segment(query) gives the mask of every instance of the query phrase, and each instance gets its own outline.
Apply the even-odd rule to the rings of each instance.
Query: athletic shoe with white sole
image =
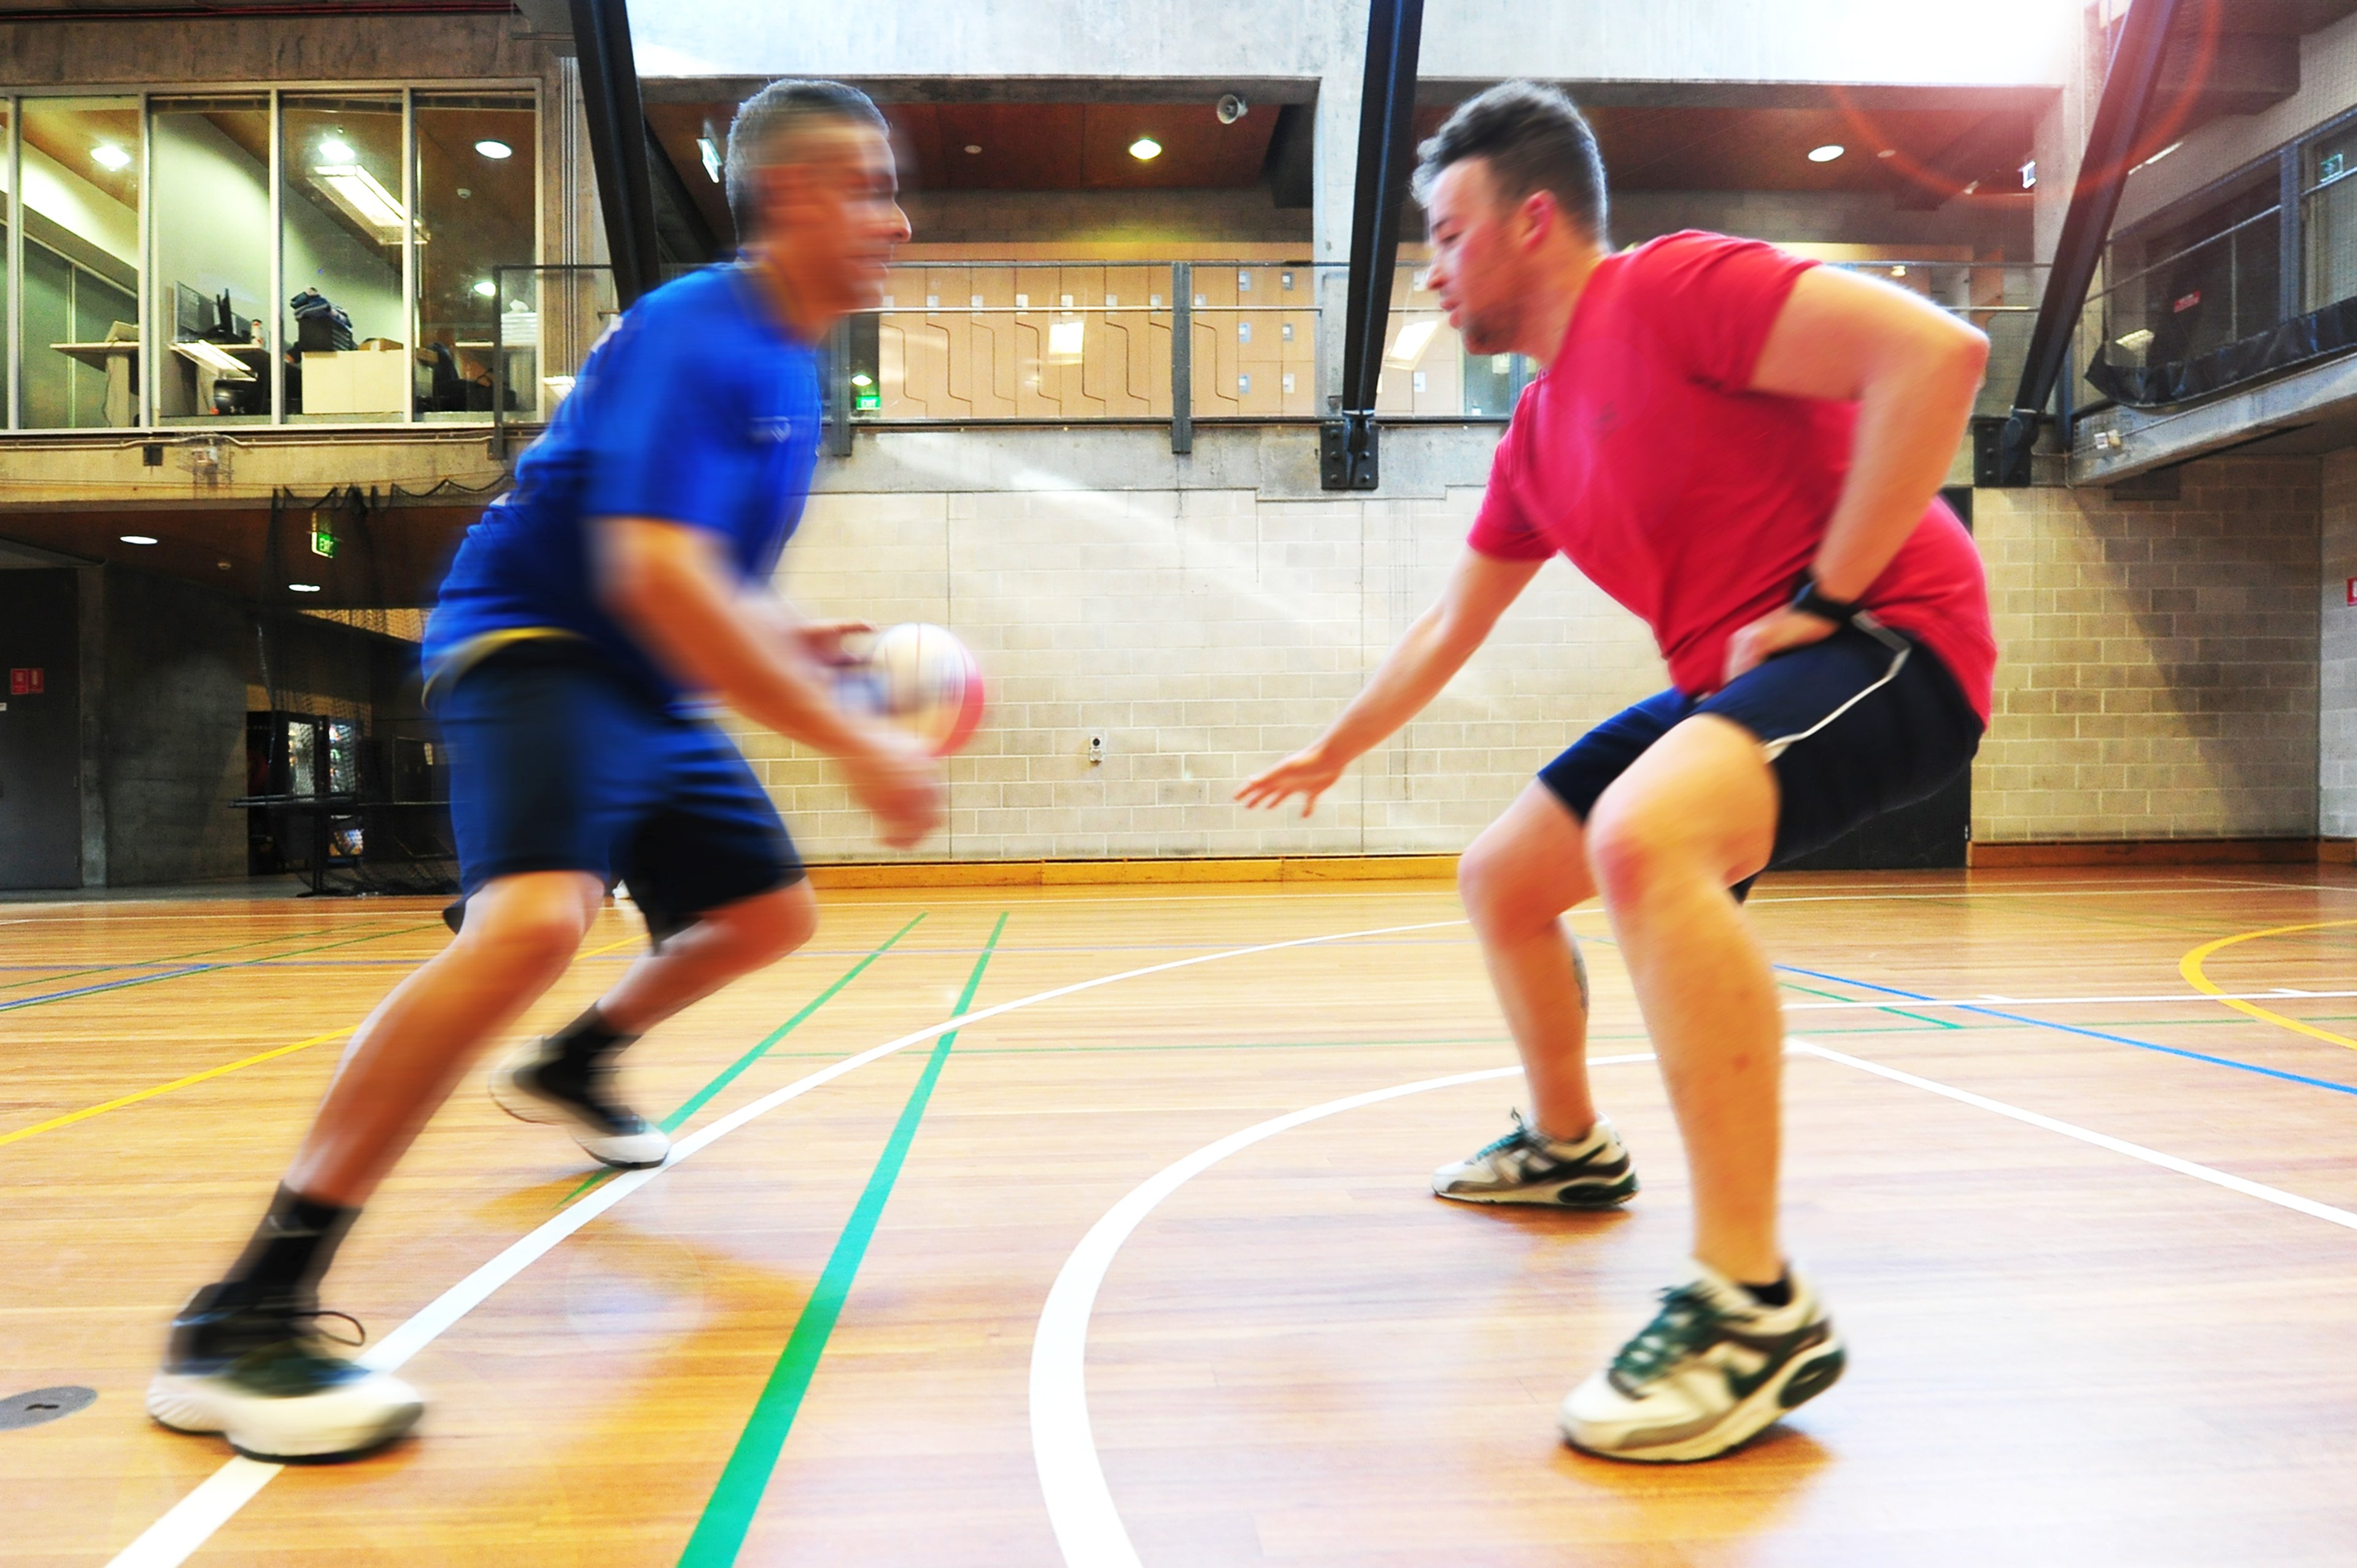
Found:
[[[1575,1389],[1561,1406],[1561,1429],[1571,1445],[1599,1456],[1641,1462],[1685,1462],[1711,1458],[1737,1446],[1836,1381],[1845,1368],[1846,1351],[1821,1299],[1796,1271],[1789,1273],[1791,1299],[1784,1307],[1765,1306],[1735,1283],[1699,1264],[1697,1280],[1663,1293],[1663,1307],[1649,1326],[1622,1348],[1610,1365]]]
[[[1608,1209],[1627,1202],[1639,1189],[1628,1153],[1609,1121],[1599,1116],[1585,1137],[1571,1144],[1554,1140],[1525,1122],[1518,1110],[1512,1113],[1513,1130],[1482,1148],[1469,1159],[1438,1168],[1433,1176],[1433,1191],[1441,1197],[1473,1203],[1536,1205],[1583,1209]]]
[[[608,1096],[608,1075],[600,1071],[583,1079],[564,1071],[561,1058],[550,1052],[544,1038],[520,1049],[491,1073],[489,1089],[496,1102],[508,1113],[526,1122],[565,1126],[585,1151],[604,1165],[625,1169],[660,1165],[667,1156],[671,1142],[662,1131]]]
[[[325,1314],[287,1304],[223,1303],[221,1284],[200,1289],[174,1320],[166,1363],[150,1383],[145,1408],[158,1423],[188,1434],[221,1434],[237,1451],[253,1458],[274,1461],[325,1461],[356,1457],[389,1444],[407,1432],[423,1413],[423,1400],[407,1383],[328,1352],[308,1324]]]

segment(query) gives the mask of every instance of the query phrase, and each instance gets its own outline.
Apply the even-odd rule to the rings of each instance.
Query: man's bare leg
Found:
[[[1537,1130],[1556,1140],[1583,1138],[1596,1119],[1585,1063],[1589,988],[1584,961],[1562,915],[1595,894],[1581,823],[1552,791],[1535,782],[1465,851],[1458,866],[1459,893],[1481,943],[1484,961],[1523,1064]]]
[[[1737,1282],[1773,1285],[1784,1272],[1776,1225],[1782,1022],[1768,961],[1727,886],[1762,867],[1772,847],[1778,803],[1776,780],[1757,738],[1732,721],[1708,714],[1686,720],[1644,753],[1599,799],[1588,822],[1588,854],[1660,1061],[1687,1152],[1694,1187],[1696,1260]]]

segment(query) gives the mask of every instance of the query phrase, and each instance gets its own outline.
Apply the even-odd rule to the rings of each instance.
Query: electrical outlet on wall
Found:
[[[1099,766],[1103,762],[1105,752],[1105,740],[1102,735],[1092,735],[1088,737],[1086,751],[1089,765],[1092,767]]]

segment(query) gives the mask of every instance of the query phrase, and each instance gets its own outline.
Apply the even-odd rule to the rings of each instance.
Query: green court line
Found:
[[[939,1037],[855,1208],[807,1302],[679,1561],[679,1568],[730,1568],[738,1555],[791,1427],[903,1165],[917,1130],[957,1035],[953,1029]],[[1001,913],[954,1008],[953,1016],[967,1013],[1009,916]]]
[[[1951,1020],[1929,1017],[1896,1007],[1886,1007],[1874,1010],[1907,1018],[1942,1029],[1951,1030],[1959,1029],[1964,1026]],[[1860,999],[1842,995],[1833,992],[1814,989],[1781,979],[1778,983],[1783,987],[1826,1001],[1851,1002]]]
[[[801,1025],[910,931],[926,915],[920,912],[858,961],[772,1033],[729,1065],[658,1123],[663,1132],[672,1133],[770,1051],[772,1047]],[[609,1169],[594,1173],[558,1202],[559,1208],[615,1175]]]
[[[0,990],[20,988],[26,985],[56,982],[135,967],[178,963],[220,952],[228,951],[285,940],[282,935],[259,938],[159,960],[141,960],[6,983]],[[240,961],[235,963],[200,966],[203,972],[264,962],[404,932],[428,929],[428,924],[400,928],[274,955],[259,960]],[[195,972],[199,971],[181,971],[175,973]]]

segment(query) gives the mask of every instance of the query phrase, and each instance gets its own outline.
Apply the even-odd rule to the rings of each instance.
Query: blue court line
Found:
[[[150,983],[180,976],[237,966],[230,964],[199,964],[156,974],[144,975],[12,1000],[0,1004],[0,1013],[70,997]]]
[[[2097,1029],[2040,1019],[1982,1006],[1962,1005],[1953,1009],[2017,1024],[2072,1034],[2266,1077],[2310,1086],[2346,1095],[2357,1096],[2357,1086],[2146,1041]],[[1789,965],[1776,964],[1778,970],[1918,1002],[1938,1000],[1929,995]]]

